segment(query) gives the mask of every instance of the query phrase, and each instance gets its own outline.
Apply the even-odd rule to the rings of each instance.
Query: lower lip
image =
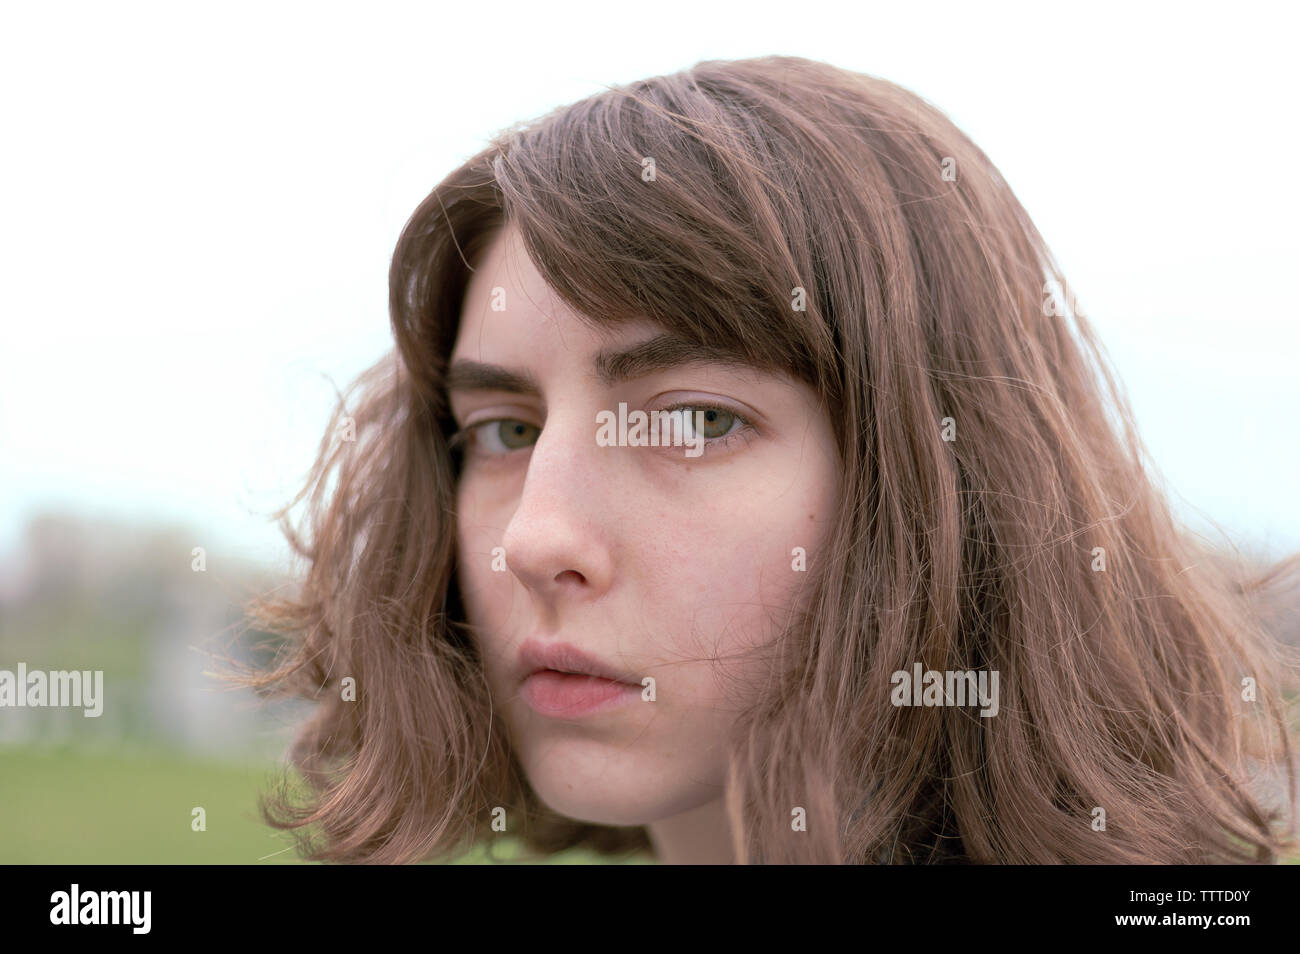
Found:
[[[572,717],[604,711],[640,697],[641,687],[593,676],[545,670],[533,674],[524,681],[522,689],[523,698],[534,710],[543,715]]]

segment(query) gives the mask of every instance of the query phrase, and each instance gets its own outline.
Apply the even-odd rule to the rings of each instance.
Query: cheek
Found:
[[[640,597],[663,619],[661,635],[676,651],[693,656],[725,656],[765,644],[789,618],[788,610],[800,596],[825,533],[830,512],[830,497],[817,482],[808,493],[754,491],[717,496],[727,504],[644,523],[639,529],[649,543],[640,568],[645,587]]]
[[[492,523],[480,513],[472,496],[464,493],[458,493],[457,508],[457,546],[458,576],[468,622],[478,626],[490,626],[492,619],[489,613],[491,608],[500,602],[493,596],[503,587],[508,587],[508,572],[497,572],[493,566],[504,566],[503,551],[499,550],[501,533],[492,529]]]

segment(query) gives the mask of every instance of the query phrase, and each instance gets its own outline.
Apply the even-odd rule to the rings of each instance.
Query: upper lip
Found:
[[[613,667],[567,643],[545,642],[531,637],[520,648],[519,659],[523,678],[527,678],[535,673],[548,670],[593,676],[634,685],[641,685],[638,677]]]

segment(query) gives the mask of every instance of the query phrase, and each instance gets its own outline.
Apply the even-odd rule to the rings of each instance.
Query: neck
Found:
[[[720,798],[681,813],[648,825],[647,829],[657,860],[664,864],[707,865],[733,864],[735,860],[729,825],[726,818],[723,800]]]

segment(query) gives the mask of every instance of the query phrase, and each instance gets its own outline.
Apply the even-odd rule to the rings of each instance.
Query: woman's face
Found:
[[[786,623],[817,555],[838,491],[838,456],[827,415],[806,385],[665,342],[635,351],[663,330],[647,322],[599,332],[577,319],[542,281],[512,227],[496,237],[467,288],[448,384],[457,424],[469,432],[458,493],[459,573],[464,605],[482,654],[493,699],[533,789],[551,809],[575,819],[612,825],[652,825],[719,800],[726,771],[726,741],[739,709],[762,686],[769,657],[762,649]],[[635,446],[637,432],[619,447],[617,431],[599,427],[598,414],[618,419],[621,403],[631,412],[688,407],[701,432],[664,432],[705,445]],[[596,669],[621,682],[561,674]]]

